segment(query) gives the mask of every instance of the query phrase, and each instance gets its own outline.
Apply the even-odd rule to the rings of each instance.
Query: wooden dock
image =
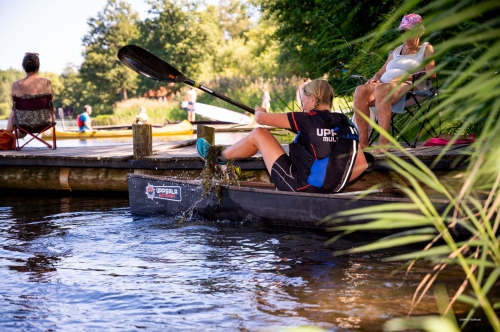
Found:
[[[203,160],[198,156],[194,140],[153,143],[153,155],[139,160],[134,160],[132,144],[125,144],[105,146],[63,147],[53,150],[46,148],[33,148],[27,147],[20,151],[0,151],[0,191],[11,189],[21,189],[40,190],[127,191],[126,173],[136,173],[193,178],[197,177],[204,166]],[[456,181],[455,176],[463,166],[463,152],[466,146],[455,145],[432,169],[445,181]],[[260,154],[251,158],[236,161],[235,165],[240,167],[246,180],[250,181],[271,182]],[[385,161],[386,156],[376,156],[374,175],[364,177],[351,186],[353,190],[365,189],[381,181],[389,181],[392,176],[390,169]],[[431,166],[443,147],[418,147],[409,150],[427,165]],[[286,151],[288,146],[284,145]]]

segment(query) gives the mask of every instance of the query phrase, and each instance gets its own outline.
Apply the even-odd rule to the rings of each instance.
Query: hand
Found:
[[[259,106],[256,106],[255,108],[255,112],[263,112],[267,113],[266,109]]]
[[[373,78],[369,79],[366,83],[367,84],[376,83],[380,83],[380,80],[377,78]]]

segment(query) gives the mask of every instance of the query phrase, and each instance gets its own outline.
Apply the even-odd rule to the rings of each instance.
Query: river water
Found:
[[[383,262],[385,257],[416,248],[334,257],[332,252],[366,243],[375,237],[368,234],[359,234],[342,239],[330,246],[324,246],[324,242],[331,237],[330,233],[287,228],[273,228],[260,224],[241,222],[189,220],[181,223],[160,217],[138,217],[130,214],[128,200],[126,196],[60,196],[43,193],[27,194],[14,193],[0,196],[0,280],[0,324],[2,331],[70,331],[118,330],[187,331],[284,331],[289,327],[312,326],[330,331],[378,331],[389,318],[406,316],[414,290],[430,267],[419,262],[407,279],[402,272],[392,276],[391,272],[400,264]],[[416,315],[436,314],[438,310],[430,293],[415,311]],[[459,272],[444,274],[440,280],[450,288],[457,287],[461,281]],[[457,310],[457,319],[464,316],[460,305]]]
[[[405,317],[410,307],[414,290],[431,267],[426,263],[419,262],[406,279],[403,273],[391,274],[401,264],[383,262],[385,257],[420,248],[416,246],[371,253],[334,256],[335,251],[359,246],[375,239],[373,234],[357,234],[346,237],[329,246],[323,245],[333,234],[289,228],[271,228],[265,225],[246,222],[188,220],[181,223],[161,217],[140,217],[131,215],[127,196],[51,194],[44,192],[0,192],[0,303],[0,331],[99,331],[104,330],[205,331],[287,331],[294,327],[311,327],[328,331],[380,331],[387,320],[396,317]],[[131,138],[95,140],[58,140],[58,146],[102,145],[131,143]],[[413,313],[418,316],[438,313],[431,291]],[[455,290],[462,281],[460,271],[444,272],[438,281]],[[216,144],[231,144],[246,133],[217,133]],[[475,331],[488,330],[488,323],[483,319],[468,326]],[[463,305],[455,308],[457,320],[465,316]],[[194,134],[186,136],[175,140],[194,138]]]

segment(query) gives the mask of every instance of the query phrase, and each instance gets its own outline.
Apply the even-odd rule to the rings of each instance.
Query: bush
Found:
[[[162,125],[169,122],[179,121],[186,118],[185,112],[181,113],[182,112],[177,102],[171,101],[164,101],[152,99],[140,98],[136,98],[118,102],[114,106],[112,115],[98,115],[93,121],[93,125],[130,124],[134,123],[139,107],[143,105],[146,109],[149,119],[149,123],[154,124]]]

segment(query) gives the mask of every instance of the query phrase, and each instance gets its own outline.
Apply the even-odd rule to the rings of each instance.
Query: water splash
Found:
[[[180,218],[178,222],[179,223],[183,223],[186,219],[187,221],[192,220],[194,212],[194,210],[198,203],[199,203],[205,198],[202,196],[196,201],[184,212],[178,217]]]

